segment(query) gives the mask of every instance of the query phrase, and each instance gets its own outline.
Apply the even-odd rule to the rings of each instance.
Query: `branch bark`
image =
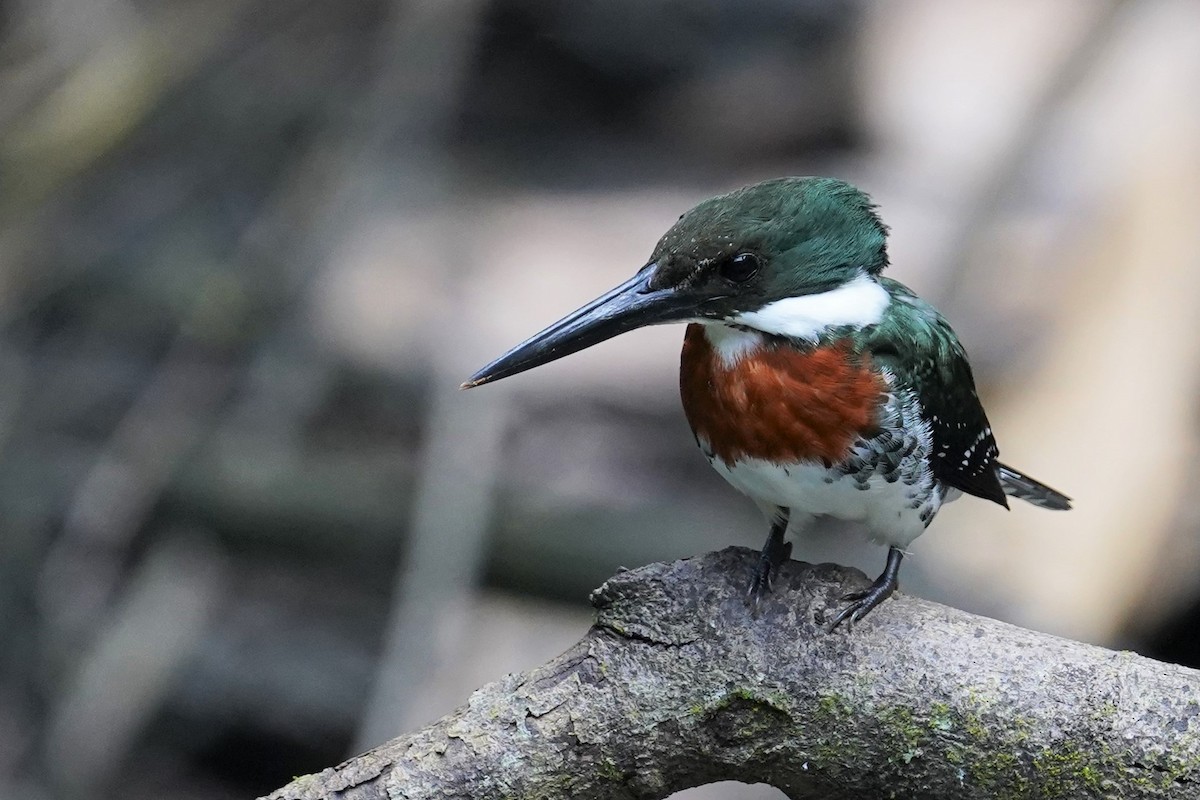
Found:
[[[597,623],[579,643],[543,667],[482,687],[461,708],[433,724],[320,773],[301,777],[270,795],[271,800],[463,798],[663,798],[680,789],[721,780],[770,783],[792,798],[1200,798],[1200,672],[1041,634],[899,594],[852,630],[824,631],[842,593],[867,584],[861,572],[836,566],[787,562],[757,616],[748,609],[743,593],[757,554],[742,547],[619,573],[592,594]]]

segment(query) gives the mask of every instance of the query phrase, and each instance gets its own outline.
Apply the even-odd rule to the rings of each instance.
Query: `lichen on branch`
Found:
[[[897,593],[852,630],[824,630],[844,593],[867,584],[861,573],[840,567],[789,562],[781,568],[773,593],[753,612],[743,595],[757,553],[740,547],[691,558],[618,573],[592,594],[597,623],[582,640],[558,658],[527,673],[509,676],[474,692],[466,705],[424,729],[398,738],[337,767],[298,779],[269,796],[274,800],[438,798],[662,798],[683,788],[723,780],[770,783],[794,798],[1200,798],[1200,672],[1025,630]]]

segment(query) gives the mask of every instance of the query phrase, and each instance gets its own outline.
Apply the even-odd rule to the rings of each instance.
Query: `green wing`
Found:
[[[864,331],[866,348],[876,362],[891,369],[900,387],[907,387],[915,393],[921,405],[920,414],[932,432],[931,466],[935,477],[943,483],[1008,507],[997,472],[998,448],[976,390],[973,375],[965,352],[955,333],[939,312],[897,281],[882,277],[881,283],[893,299],[880,323]]]

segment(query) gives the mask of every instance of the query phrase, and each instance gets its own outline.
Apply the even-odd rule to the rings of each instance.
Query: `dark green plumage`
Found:
[[[688,212],[660,239],[649,260],[657,266],[653,287],[686,286],[690,290],[715,297],[704,305],[715,318],[734,311],[752,309],[777,299],[825,292],[850,280],[862,271],[877,276],[888,264],[886,244],[887,231],[868,196],[844,181],[820,177],[792,177],[769,180],[703,201]],[[721,264],[738,253],[752,253],[771,266],[730,294],[719,276]]]
[[[998,450],[990,425],[977,393],[971,368],[965,351],[952,329],[939,312],[900,283],[889,278],[881,278],[880,282],[893,299],[880,322],[861,331],[862,346],[871,353],[876,363],[887,367],[895,377],[897,387],[911,389],[919,400],[922,418],[932,433],[931,469],[938,480],[957,489],[1007,506],[1007,499],[996,470]]]

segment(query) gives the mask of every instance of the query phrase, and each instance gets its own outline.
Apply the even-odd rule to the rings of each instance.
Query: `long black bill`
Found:
[[[462,384],[462,388],[471,388],[522,372],[574,353],[636,328],[677,321],[693,316],[695,312],[693,300],[672,289],[651,289],[650,284],[656,265],[651,263],[639,271],[635,276],[540,332],[478,371]]]

